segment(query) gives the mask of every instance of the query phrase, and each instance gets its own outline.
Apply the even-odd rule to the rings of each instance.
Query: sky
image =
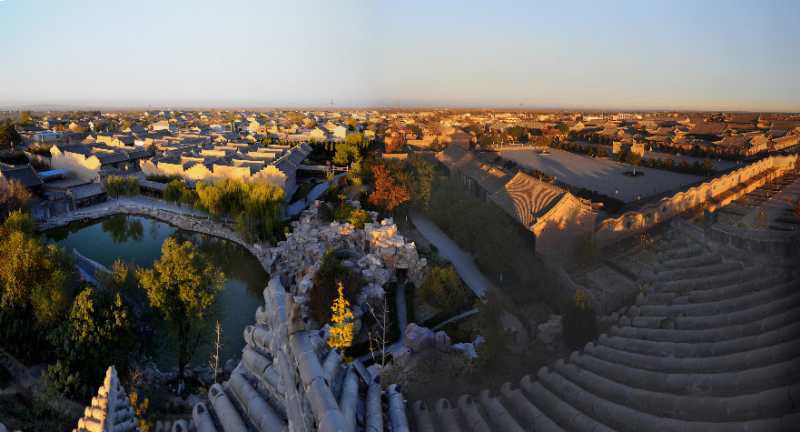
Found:
[[[121,107],[476,107],[602,109],[655,109],[800,111],[800,0],[607,1],[384,1],[354,0],[316,1],[228,0],[0,0],[0,107],[50,106]]]

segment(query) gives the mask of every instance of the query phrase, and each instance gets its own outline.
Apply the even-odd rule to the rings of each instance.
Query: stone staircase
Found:
[[[486,390],[475,396],[464,395],[454,403],[441,399],[431,407],[420,401],[412,403],[413,425],[419,431],[703,431],[769,431],[798,430],[800,421],[800,276],[797,269],[774,267],[734,258],[724,250],[695,241],[677,229],[672,229],[656,244],[656,261],[648,265],[653,279],[644,281],[647,288],[610,331],[572,355],[521,379],[516,386],[506,382],[495,396]]]

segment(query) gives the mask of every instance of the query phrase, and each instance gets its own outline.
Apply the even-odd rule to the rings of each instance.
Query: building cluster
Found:
[[[693,114],[677,114],[673,113],[622,119],[582,119],[570,125],[569,132],[575,139],[604,144],[638,145],[660,150],[747,157],[771,151],[780,151],[800,144],[800,118],[782,115],[760,114],[729,114],[725,115]]]

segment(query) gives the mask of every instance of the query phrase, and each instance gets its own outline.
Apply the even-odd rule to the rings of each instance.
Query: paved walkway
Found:
[[[438,249],[438,253],[450,261],[453,265],[458,273],[470,289],[480,298],[485,298],[488,291],[494,288],[492,284],[480,271],[475,264],[471,256],[465,252],[443,232],[429,219],[423,215],[415,211],[411,211],[409,216],[412,222],[418,231]]]

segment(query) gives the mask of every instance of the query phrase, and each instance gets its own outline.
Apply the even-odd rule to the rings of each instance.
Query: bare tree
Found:
[[[214,383],[218,383],[218,379],[220,367],[220,353],[222,346],[221,335],[222,337],[222,328],[218,319],[215,326],[215,348],[210,357],[209,365],[213,371],[213,379]]]
[[[376,324],[368,331],[369,341],[369,349],[372,360],[382,368],[385,366],[387,354],[386,350],[388,334],[388,330],[391,323],[388,317],[388,306],[386,296],[383,297],[383,305],[377,313],[374,307],[368,303],[368,309]]]

